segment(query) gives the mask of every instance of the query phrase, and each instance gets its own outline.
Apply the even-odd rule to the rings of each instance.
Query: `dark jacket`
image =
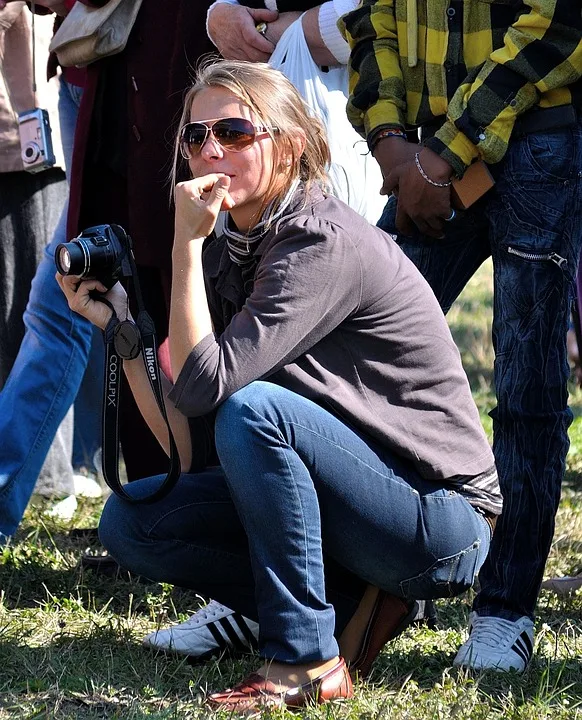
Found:
[[[169,202],[169,178],[173,143],[182,107],[184,92],[191,83],[192,70],[200,56],[214,49],[206,35],[205,18],[211,0],[167,0],[163,3],[152,0],[144,0],[125,50],[118,55],[94,63],[88,67],[86,88],[80,108],[72,170],[69,216],[69,235],[76,234],[82,227],[95,222],[119,222],[127,228],[133,239],[138,264],[161,268],[169,275],[173,234],[173,210]]]

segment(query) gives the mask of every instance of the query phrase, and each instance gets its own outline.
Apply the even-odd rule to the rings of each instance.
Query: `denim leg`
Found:
[[[396,236],[396,241],[405,253],[416,265],[431,287],[445,313],[448,311],[469,280],[480,266],[491,254],[488,237],[488,225],[484,212],[484,202],[467,211],[459,211],[455,220],[445,225],[445,239],[436,240],[417,231],[411,236],[398,235],[395,224],[397,201],[393,195],[388,200],[378,226],[386,232]]]
[[[492,544],[491,553],[480,575],[481,590],[474,607],[482,615],[496,615],[513,620],[525,615],[532,618],[551,542],[569,442],[567,431],[573,416],[568,408],[566,334],[582,235],[581,178],[582,164],[582,127],[525,137],[512,144],[488,210],[494,268],[494,310],[493,333],[497,406],[491,413],[494,423],[494,451],[505,504]]]
[[[160,501],[152,504],[133,505],[113,494],[108,500],[101,515],[99,530],[101,542],[122,567],[155,581],[166,582],[194,590],[200,594],[217,600],[251,618],[256,617],[253,577],[248,552],[247,540],[220,468],[215,467],[196,474],[183,474],[170,494]],[[156,476],[126,484],[125,490],[135,497],[148,496],[164,477]]]
[[[27,309],[24,316],[26,331],[20,350],[9,377],[0,395],[0,525],[0,534],[12,535],[19,524],[56,431],[75,398],[86,364],[93,329],[89,322],[69,309],[67,302],[55,279],[54,248],[61,238],[56,238],[46,250],[33,281]]]
[[[66,212],[65,208],[51,242],[45,250],[33,280],[24,319],[26,331],[14,365],[0,396],[0,531],[0,537],[14,533],[21,519],[48,451],[61,422],[75,398],[87,361],[87,356],[92,332],[90,323],[71,311],[55,279],[54,250],[57,244],[66,240]],[[80,96],[76,89],[62,82],[60,94],[59,112],[63,113],[61,129],[66,162],[70,161],[76,115],[75,102],[67,102],[67,92],[79,100]]]
[[[104,394],[103,369],[105,362],[105,350],[102,331],[98,328],[93,326],[91,344],[87,365],[74,405],[74,428],[72,462],[74,470],[83,466],[94,471],[94,458],[102,443],[102,406]]]
[[[568,313],[581,244],[582,226],[581,190],[582,164],[582,129],[578,126],[529,136],[513,141],[500,169],[496,185],[480,202],[447,226],[445,242],[422,237],[398,238],[398,242],[430,283],[445,313],[483,259],[492,253],[494,268],[493,342],[496,355],[494,374],[498,407],[491,412],[494,422],[494,451],[505,507],[496,529],[490,552],[480,575],[480,591],[473,607],[482,615],[494,615],[514,620],[524,615],[532,617],[553,533],[568,444],[567,430],[572,418],[567,406],[567,380],[569,376],[565,343]],[[390,198],[379,226],[394,234],[395,200]],[[462,244],[467,219],[473,226]]]
[[[72,158],[74,143],[74,137],[78,113],[83,91],[81,87],[75,86],[67,83],[61,75],[59,90],[59,99],[58,103],[59,119],[61,134],[61,139],[67,177],[70,177],[72,162]]]
[[[212,598],[254,620],[259,620],[255,599],[255,585],[250,562],[247,539],[220,467],[215,467],[196,474],[183,474],[170,494],[157,503],[141,505],[131,504],[113,495],[107,501],[100,520],[99,531],[101,542],[122,567],[155,581],[170,583],[193,590],[203,596]],[[327,556],[325,560],[327,592],[336,614],[336,637],[341,632],[356,610],[365,588],[365,583]],[[163,475],[127,483],[125,491],[135,497],[148,495],[163,482]]]
[[[103,396],[103,388],[104,346],[101,331],[94,326],[90,352],[85,373],[74,404],[75,409],[72,464],[75,469],[84,466],[93,469],[93,456],[101,445],[101,408]],[[63,148],[68,175],[70,174],[76,122],[83,91],[80,87],[72,85],[61,79],[59,98],[59,113]]]
[[[248,539],[261,629],[261,650],[267,656],[286,663],[328,659],[337,654],[333,610],[325,594],[323,552],[364,580],[408,598],[450,596],[469,588],[489,547],[488,523],[457,493],[420,478],[409,463],[380,448],[311,401],[271,383],[255,382],[231,396],[218,410],[216,422],[216,445],[228,486]]]

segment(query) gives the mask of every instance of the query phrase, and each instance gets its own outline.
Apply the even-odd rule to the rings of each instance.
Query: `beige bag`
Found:
[[[143,0],[111,0],[102,7],[89,7],[77,1],[55,34],[50,45],[50,50],[56,53],[60,64],[65,67],[76,66],[83,66],[105,57],[119,53],[125,48],[130,33]]]

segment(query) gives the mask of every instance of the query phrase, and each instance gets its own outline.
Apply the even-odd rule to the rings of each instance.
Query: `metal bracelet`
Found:
[[[425,172],[421,165],[419,157],[420,153],[418,151],[415,155],[415,163],[418,170],[421,175],[426,182],[435,187],[443,188],[450,187],[452,183],[451,181],[442,182],[438,182],[431,179]]]

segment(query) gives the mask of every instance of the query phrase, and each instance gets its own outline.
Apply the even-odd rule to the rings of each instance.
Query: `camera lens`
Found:
[[[89,270],[89,255],[84,243],[74,241],[67,243],[62,243],[57,246],[55,254],[55,262],[58,272],[62,275],[73,275],[81,277],[86,276]]]
[[[61,247],[58,258],[58,262],[59,266],[63,269],[63,274],[68,274],[70,270],[71,264],[71,259],[69,251],[66,247]]]
[[[24,148],[22,152],[22,159],[25,164],[29,164],[33,163],[37,161],[41,154],[39,145],[35,142],[30,141]]]

